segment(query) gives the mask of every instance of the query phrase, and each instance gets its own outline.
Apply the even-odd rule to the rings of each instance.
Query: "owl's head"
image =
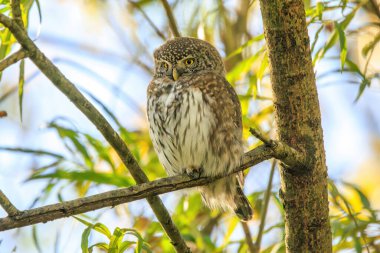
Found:
[[[168,41],[155,50],[154,54],[155,66],[154,77],[157,78],[167,77],[176,80],[182,76],[189,75],[202,71],[211,71],[221,75],[225,74],[224,64],[221,57],[216,48],[207,42],[199,39],[187,37],[180,37]]]

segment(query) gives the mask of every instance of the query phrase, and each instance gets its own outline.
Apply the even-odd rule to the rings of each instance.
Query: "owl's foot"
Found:
[[[193,179],[200,178],[203,172],[203,168],[201,167],[190,166],[190,167],[184,169],[185,172],[187,176],[188,176]]]

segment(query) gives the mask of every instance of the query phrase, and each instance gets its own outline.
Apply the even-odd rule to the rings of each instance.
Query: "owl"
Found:
[[[185,173],[191,177],[223,175],[229,173],[240,164],[243,153],[241,107],[237,96],[233,88],[226,80],[224,64],[218,51],[209,43],[198,39],[187,37],[182,37],[169,40],[154,51],[155,68],[153,78],[148,87],[147,111],[149,124],[149,130],[153,145],[159,159],[169,176]],[[226,210],[233,210],[242,221],[249,221],[252,216],[252,208],[242,189],[244,177],[241,173],[223,178],[212,183],[198,188],[204,202],[208,207]]]

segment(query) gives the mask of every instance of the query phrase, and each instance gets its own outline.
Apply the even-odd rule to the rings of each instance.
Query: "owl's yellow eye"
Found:
[[[188,65],[188,66],[193,64],[194,63],[194,59],[193,58],[189,58],[185,60],[185,64]]]
[[[162,68],[166,70],[168,70],[169,66],[168,63],[164,62],[162,63],[161,64]]]

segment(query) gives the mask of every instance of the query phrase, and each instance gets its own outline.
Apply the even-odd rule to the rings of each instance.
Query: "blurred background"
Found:
[[[334,252],[366,252],[366,242],[370,252],[380,252],[380,228],[378,214],[380,206],[380,87],[379,79],[380,63],[380,10],[378,1],[346,1],[305,1],[305,5],[320,102],[328,171],[330,179],[329,192]],[[154,153],[147,131],[146,106],[146,90],[152,75],[154,49],[171,37],[166,13],[160,1],[150,0],[131,1],[69,0],[41,0],[37,2],[23,1],[29,34],[41,49],[56,65],[96,106],[119,132],[151,180],[167,176]],[[26,209],[133,185],[133,180],[115,153],[92,124],[82,114],[29,60],[25,60],[25,70],[18,62],[2,72],[0,87],[0,111],[6,111],[8,116],[0,119],[0,188],[20,210]],[[267,55],[258,0],[227,0],[187,1],[175,0],[169,2],[182,35],[205,39],[214,45],[225,59],[227,78],[237,91],[242,104],[245,146],[247,151],[260,143],[248,133],[249,127],[257,127],[273,136],[273,112]],[[247,252],[246,233],[234,215],[209,210],[203,206],[197,193],[182,194],[177,192],[163,195],[162,199],[188,243],[202,252]],[[73,218],[69,218],[0,233],[0,252],[81,252],[81,236],[86,226]],[[79,217],[93,223],[102,222],[112,231],[116,228],[134,228],[150,246],[153,252],[172,252],[173,249],[144,199],[128,204],[88,213]],[[285,252],[284,245],[283,211],[278,198],[279,176],[276,170],[263,236],[262,252]],[[257,236],[262,212],[264,192],[267,187],[271,162],[267,161],[248,170],[245,190],[255,207],[255,217],[248,225],[254,241]],[[1,58],[19,49],[13,38],[1,27]],[[109,240],[103,235],[93,230],[89,238],[89,245]],[[1,1],[1,12],[8,14],[6,1]],[[24,83],[21,95],[18,88],[22,78]],[[127,240],[136,241],[135,236],[126,236]],[[0,216],[7,215],[0,209]],[[20,71],[25,73],[20,79]]]

